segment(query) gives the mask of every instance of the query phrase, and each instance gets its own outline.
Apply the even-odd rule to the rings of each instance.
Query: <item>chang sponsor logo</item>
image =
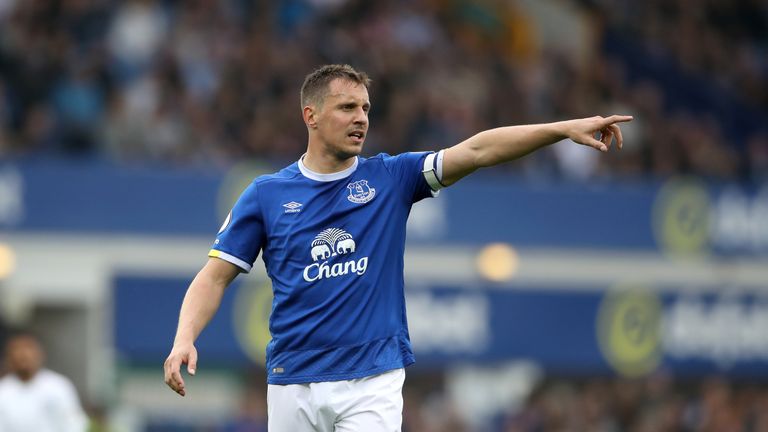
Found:
[[[356,243],[351,235],[342,229],[334,228],[329,228],[317,235],[311,244],[311,248],[310,253],[314,263],[306,266],[303,272],[303,277],[305,281],[309,282],[352,274],[362,275],[366,272],[368,263],[368,257],[362,257],[357,260],[351,259],[344,262],[328,263],[329,258],[341,255],[346,255],[354,253],[356,249]]]

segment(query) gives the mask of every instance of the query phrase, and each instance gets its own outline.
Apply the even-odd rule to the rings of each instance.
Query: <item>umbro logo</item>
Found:
[[[294,201],[290,202],[282,205],[286,208],[285,213],[297,213],[301,211],[302,204]]]

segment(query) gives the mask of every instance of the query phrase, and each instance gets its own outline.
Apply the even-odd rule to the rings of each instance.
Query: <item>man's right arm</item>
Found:
[[[605,118],[597,116],[583,119],[576,119],[552,123],[501,127],[481,132],[456,145],[444,150],[442,176],[439,180],[442,185],[448,186],[480,168],[492,166],[519,158],[548,145],[569,138],[576,143],[592,147],[603,152],[607,152],[615,136],[618,148],[622,147],[623,140],[618,123],[632,121],[632,116],[613,115]],[[596,133],[600,133],[600,139],[595,138]]]
[[[240,268],[226,261],[216,258],[210,258],[205,265],[190,284],[182,304],[176,335],[172,350],[165,362],[164,367],[165,382],[172,389],[182,396],[186,395],[185,386],[180,370],[183,363],[187,363],[189,375],[194,375],[197,361],[197,352],[194,346],[194,342],[218,309],[225,289],[240,272]]]

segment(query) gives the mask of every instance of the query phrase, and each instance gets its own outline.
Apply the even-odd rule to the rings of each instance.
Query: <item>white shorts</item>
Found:
[[[403,402],[402,391],[406,372],[401,368],[365,378],[339,381],[284,385],[268,385],[267,397],[268,409],[268,431],[275,432],[401,432]]]

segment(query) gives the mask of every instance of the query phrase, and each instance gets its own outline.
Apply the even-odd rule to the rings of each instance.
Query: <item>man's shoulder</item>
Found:
[[[370,157],[364,158],[366,157],[359,157],[359,162],[360,164],[371,163],[380,163],[385,160],[389,158],[392,158],[393,156],[387,153],[382,152]]]
[[[253,180],[253,185],[260,186],[275,182],[296,181],[302,178],[296,162],[273,173],[261,175],[257,177]]]
[[[422,151],[418,152],[405,152],[393,155],[386,153],[381,153],[366,159],[361,158],[361,167],[372,167],[377,165],[382,166],[391,173],[396,172],[400,172],[401,169],[411,167],[418,167],[422,160],[425,154],[432,153],[427,151]]]
[[[391,155],[387,153],[382,152],[370,157],[359,157],[358,159],[359,163],[358,168],[366,168],[384,165],[385,167],[387,163],[395,159],[397,155]]]
[[[430,153],[434,153],[431,151],[409,151],[396,154],[390,154],[382,152],[368,158],[360,158],[360,162],[363,163],[367,162],[372,163],[379,163],[388,161],[401,159],[408,158],[412,158],[416,159],[420,158],[424,155]]]
[[[69,378],[68,378],[62,374],[49,369],[42,369],[35,375],[35,380],[39,381],[47,386],[69,387],[73,385]]]
[[[0,393],[1,393],[6,389],[10,387],[15,380],[15,378],[12,374],[8,373],[4,375],[0,375]]]

